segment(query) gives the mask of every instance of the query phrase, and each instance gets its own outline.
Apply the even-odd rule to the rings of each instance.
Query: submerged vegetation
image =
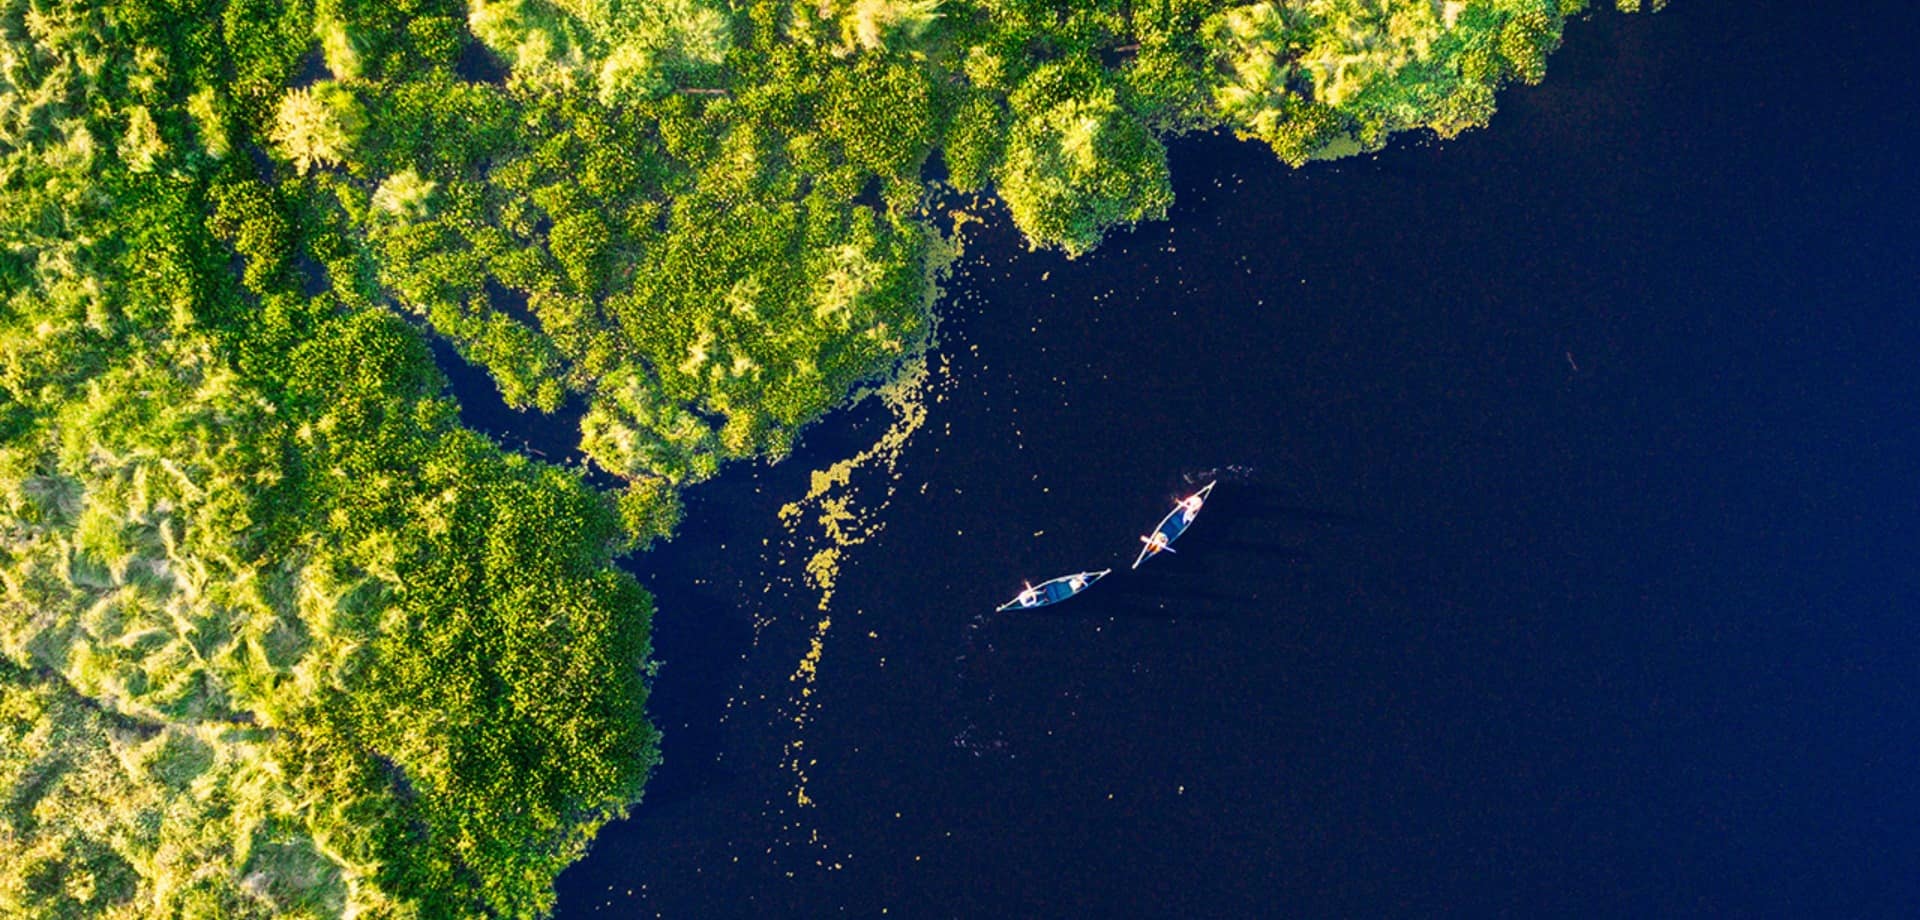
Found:
[[[1113,226],[1162,216],[1171,199],[1163,137],[1218,126],[1263,143],[1290,164],[1378,149],[1393,132],[1425,127],[1445,137],[1487,121],[1502,83],[1537,80],[1578,0],[1076,0],[0,0],[0,789],[0,914],[11,916],[538,916],[552,905],[552,877],[637,798],[657,748],[645,715],[650,600],[611,560],[674,531],[680,489],[736,458],[781,457],[807,422],[926,343],[931,264],[945,248],[929,216],[928,174],[962,191],[994,190],[1032,244],[1085,253]],[[604,494],[573,470],[524,459],[461,427],[425,343],[432,334],[490,372],[510,405],[546,411],[582,399],[582,452],[626,485]]]

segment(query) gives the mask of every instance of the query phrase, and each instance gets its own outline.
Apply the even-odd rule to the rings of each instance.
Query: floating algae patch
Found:
[[[806,495],[781,507],[778,516],[787,535],[786,547],[807,554],[802,580],[816,599],[815,609],[820,614],[806,650],[792,672],[791,720],[794,734],[782,749],[783,764],[794,774],[793,801],[798,808],[809,808],[815,804],[808,791],[809,769],[817,762],[806,753],[804,734],[818,707],[813,692],[821,674],[832,623],[833,599],[851,548],[867,543],[885,527],[880,515],[889,506],[899,483],[898,461],[909,440],[926,424],[928,396],[935,388],[935,376],[924,354],[909,361],[891,381],[856,394],[855,401],[878,397],[893,421],[871,446],[812,475]]]
[[[825,846],[806,816],[817,804],[808,786],[816,755],[808,749],[806,733],[819,708],[818,681],[832,670],[830,638],[834,625],[860,616],[862,612],[835,610],[835,597],[854,549],[883,531],[882,517],[898,487],[900,458],[913,436],[925,426],[929,405],[943,400],[951,381],[948,361],[934,353],[939,324],[930,307],[942,299],[941,286],[962,253],[964,231],[979,218],[958,210],[948,212],[949,232],[932,231],[926,264],[925,301],[929,308],[928,334],[884,382],[865,385],[852,394],[843,409],[875,400],[884,411],[886,427],[867,448],[809,474],[805,493],[776,512],[783,536],[763,542],[761,599],[753,612],[753,648],[770,652],[769,643],[799,641],[798,629],[804,623],[804,644],[793,647],[799,656],[789,670],[785,691],[742,683],[727,704],[728,712],[773,698],[778,714],[771,722],[782,732],[780,765],[793,776],[792,785],[768,807],[784,828],[811,846]],[[795,617],[801,594],[812,603],[805,622]],[[822,868],[841,869],[838,858],[815,858]]]

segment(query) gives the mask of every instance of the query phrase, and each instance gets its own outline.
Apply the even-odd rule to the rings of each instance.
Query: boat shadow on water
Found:
[[[1169,606],[1154,606],[1147,597],[1131,601],[1110,599],[1098,604],[1090,604],[1078,610],[1052,608],[1040,611],[1022,611],[1020,615],[1064,621],[1076,620],[1093,621],[1131,620],[1182,621],[1225,621],[1236,619],[1225,608],[1243,600],[1226,595],[1214,595],[1201,599],[1209,602],[1203,606],[1172,606],[1173,598],[1168,598]],[[1189,602],[1197,598],[1186,597]]]
[[[1165,579],[1152,579],[1158,584],[1145,584],[1139,579],[1127,579],[1103,590],[1098,598],[1032,611],[1023,611],[1020,615],[1093,620],[1118,619],[1191,620],[1226,620],[1235,618],[1231,611],[1259,599],[1255,596],[1196,586],[1193,579],[1182,578],[1171,584]]]
[[[1217,520],[1229,517],[1245,524],[1264,523],[1270,525],[1316,525],[1365,528],[1375,526],[1377,522],[1359,515],[1316,506],[1302,500],[1297,491],[1252,483],[1243,483],[1224,493],[1209,505],[1219,507],[1212,515]]]
[[[1310,560],[1310,554],[1296,541],[1233,539],[1220,539],[1213,544],[1213,551],[1218,554],[1243,554],[1288,564],[1304,563]]]

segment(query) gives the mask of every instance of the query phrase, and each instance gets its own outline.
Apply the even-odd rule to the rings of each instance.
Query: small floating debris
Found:
[[[1032,609],[1059,603],[1075,596],[1112,571],[1108,569],[1095,572],[1084,572],[1058,577],[1036,585],[1029,584],[1012,600],[996,608],[996,612],[1020,609]]]
[[[1163,552],[1173,553],[1171,545],[1193,522],[1218,480],[1208,483],[1198,491],[1178,501],[1175,507],[1156,527],[1150,536],[1139,537],[1145,545],[1131,567],[1136,569],[1145,561]]]

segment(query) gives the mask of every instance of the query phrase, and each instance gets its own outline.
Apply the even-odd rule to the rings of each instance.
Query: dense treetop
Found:
[[[929,215],[929,176],[962,191],[992,190],[1034,245],[1086,253],[1110,227],[1163,215],[1171,199],[1163,137],[1223,126],[1297,164],[1379,148],[1393,132],[1426,127],[1445,137],[1487,121],[1502,83],[1537,80],[1578,0],[211,0],[0,0],[0,792],[0,914],[32,916],[539,916],[552,905],[551,879],[638,796],[657,749],[645,708],[650,600],[611,560],[674,530],[680,489],[736,458],[775,457],[854,385],[925,346],[938,237]],[[489,372],[510,404],[549,411],[579,400],[584,455],[626,484],[614,495],[584,485],[581,471],[526,460],[461,427],[425,344],[435,334]]]

